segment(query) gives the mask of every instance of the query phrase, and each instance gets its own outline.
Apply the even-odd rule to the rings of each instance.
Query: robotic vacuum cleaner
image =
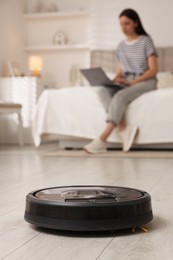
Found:
[[[105,231],[116,230],[135,227],[146,224],[152,220],[153,218],[151,203],[151,197],[147,192],[130,188],[110,186],[65,186],[63,187],[57,187],[47,188],[31,192],[26,197],[25,220],[34,225],[41,227],[53,229],[73,231]]]

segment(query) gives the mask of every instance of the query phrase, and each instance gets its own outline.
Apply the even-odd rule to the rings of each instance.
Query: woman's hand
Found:
[[[122,84],[129,86],[133,85],[137,82],[134,80],[126,80],[122,78],[116,78],[115,82],[114,80],[115,84],[117,83]]]
[[[132,80],[126,80],[121,77],[122,76],[118,76],[114,79],[114,83],[124,84],[128,86],[132,86],[133,85],[141,82],[144,81],[151,79],[151,78],[156,76],[158,69],[157,61],[157,57],[154,55],[152,55],[148,57],[148,66],[149,68],[144,74],[140,75],[134,79]]]

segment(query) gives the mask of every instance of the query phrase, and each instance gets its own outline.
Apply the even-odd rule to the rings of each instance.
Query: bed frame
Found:
[[[110,50],[104,50],[106,51],[100,50],[96,50],[91,52],[91,67],[98,67],[98,66],[102,67],[105,71],[114,73],[116,69],[115,54],[117,52]],[[170,68],[173,68],[173,47],[159,47],[158,49],[157,47],[158,57],[159,71],[168,71],[173,70]]]
[[[116,54],[115,50],[94,50],[92,51],[91,52],[91,67],[102,67],[106,72],[111,73],[115,73],[116,69],[115,54]],[[58,145],[59,149],[77,149],[83,147],[90,140],[86,139],[85,139],[70,137],[54,135],[43,135],[42,141],[46,141],[47,140],[58,141]],[[172,71],[173,65],[173,47],[157,47],[158,57],[159,71]],[[137,145],[133,146],[134,148],[153,149],[173,149],[173,144],[151,144],[149,145]],[[121,148],[122,144],[110,144],[110,149],[113,148]]]

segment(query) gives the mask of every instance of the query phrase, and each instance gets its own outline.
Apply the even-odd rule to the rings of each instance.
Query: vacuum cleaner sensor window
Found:
[[[151,203],[151,197],[147,192],[135,189],[111,186],[66,186],[64,187],[56,187],[39,190],[29,193],[26,198],[25,220],[28,222],[37,226],[61,230],[82,231],[98,231],[115,230],[134,227],[135,226],[139,226],[147,223],[151,221],[153,217]]]

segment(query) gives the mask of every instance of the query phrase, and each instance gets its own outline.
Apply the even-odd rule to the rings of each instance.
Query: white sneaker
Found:
[[[100,139],[95,139],[97,140],[94,140],[82,148],[85,150],[85,151],[92,154],[103,153],[107,151],[106,148],[107,144],[106,146],[106,142],[105,142]]]
[[[126,152],[130,150],[128,149],[130,149],[137,134],[138,130],[139,129],[135,126],[126,126],[125,130],[121,131],[120,134],[121,139],[122,137],[123,147],[123,151]]]

